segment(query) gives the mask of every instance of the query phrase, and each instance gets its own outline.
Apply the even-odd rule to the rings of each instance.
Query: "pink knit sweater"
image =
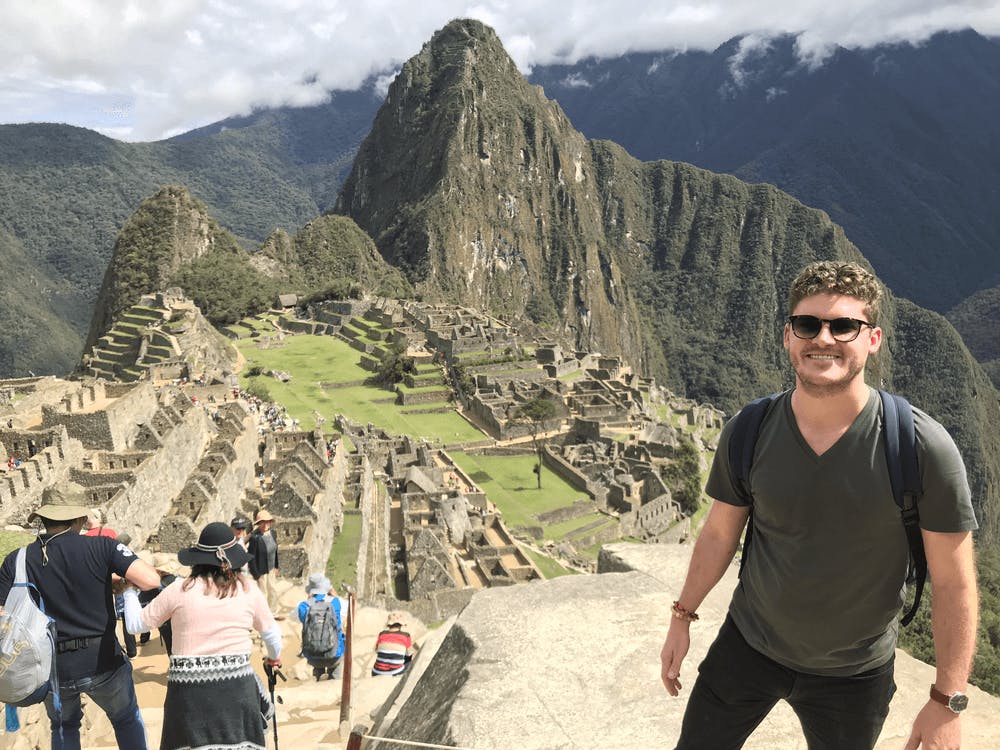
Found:
[[[247,582],[246,591],[241,585],[234,596],[219,598],[214,590],[206,590],[205,580],[200,578],[186,591],[182,590],[183,579],[175,580],[142,610],[142,619],[149,628],[157,627],[170,618],[173,636],[172,653],[181,656],[251,653],[252,649],[250,630],[265,631],[276,624],[261,590],[252,582]]]

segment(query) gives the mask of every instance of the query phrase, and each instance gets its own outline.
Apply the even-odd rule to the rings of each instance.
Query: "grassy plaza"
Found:
[[[408,435],[444,444],[477,441],[486,437],[454,411],[423,413],[415,406],[404,407],[395,403],[396,392],[361,384],[373,374],[359,366],[359,352],[340,339],[330,336],[295,335],[286,337],[283,342],[273,342],[269,348],[261,348],[254,339],[242,339],[235,344],[247,361],[240,382],[245,386],[254,381],[266,387],[272,399],[282,404],[303,429],[312,429],[317,413],[329,421],[338,413],[362,424],[372,423],[391,433]],[[293,376],[287,383],[268,376],[247,377],[245,373],[256,366],[265,372],[273,370],[286,372]],[[424,409],[446,407],[446,403],[425,404]]]

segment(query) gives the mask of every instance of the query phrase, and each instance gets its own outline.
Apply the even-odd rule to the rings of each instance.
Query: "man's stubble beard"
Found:
[[[863,378],[866,360],[844,354],[840,354],[847,365],[847,371],[843,377],[833,380],[823,379],[817,382],[809,379],[807,367],[801,365],[809,354],[828,353],[821,350],[812,351],[804,351],[797,355],[789,353],[789,359],[796,376],[796,386],[808,395],[819,398],[839,396],[850,388],[860,374]],[[807,373],[804,377],[803,372]]]

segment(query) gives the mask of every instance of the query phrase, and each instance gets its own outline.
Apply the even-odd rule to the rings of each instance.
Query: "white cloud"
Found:
[[[573,0],[543,4],[532,0],[426,0],[421,3],[379,0],[348,4],[347,0],[175,0],[163,4],[134,0],[37,0],[5,3],[0,8],[0,118],[9,121],[57,120],[106,129],[132,139],[155,139],[264,106],[323,102],[329,88],[354,89],[368,77],[396,69],[453,17],[475,17],[494,27],[521,71],[552,62],[572,63],[586,56],[606,57],[633,51],[712,49],[733,36],[750,33],[759,41],[780,33],[798,34],[797,50],[804,61],[819,65],[835,45],[870,46],[882,41],[922,41],[938,30],[972,27],[985,34],[1000,35],[1000,0],[787,0]],[[101,116],[103,110],[125,101],[131,105],[129,122]]]
[[[727,60],[732,81],[736,88],[741,88],[745,86],[752,75],[752,64],[754,60],[766,55],[771,49],[770,39],[751,33],[740,39],[736,53]]]
[[[593,85],[581,74],[577,72],[565,77],[560,83],[564,86],[570,88],[589,88]]]
[[[397,68],[389,73],[383,74],[376,77],[374,83],[374,89],[377,94],[383,98],[387,96],[389,87],[401,70]]]

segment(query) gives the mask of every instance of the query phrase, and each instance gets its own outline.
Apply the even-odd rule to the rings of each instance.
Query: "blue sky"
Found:
[[[2,3],[0,13],[0,122],[63,122],[91,128],[126,141],[156,140],[259,107],[314,104],[323,101],[330,89],[354,89],[370,75],[389,76],[438,29],[454,17],[474,17],[493,26],[523,73],[535,65],[636,51],[713,48],[739,33],[761,38],[780,33],[795,33],[803,60],[817,65],[834,45],[869,46],[885,41],[918,43],[935,32],[971,27],[986,35],[1000,36],[1000,0],[865,0],[731,0],[703,1],[571,0],[498,0],[462,1],[334,0],[170,0],[161,4],[143,0],[36,0]]]

